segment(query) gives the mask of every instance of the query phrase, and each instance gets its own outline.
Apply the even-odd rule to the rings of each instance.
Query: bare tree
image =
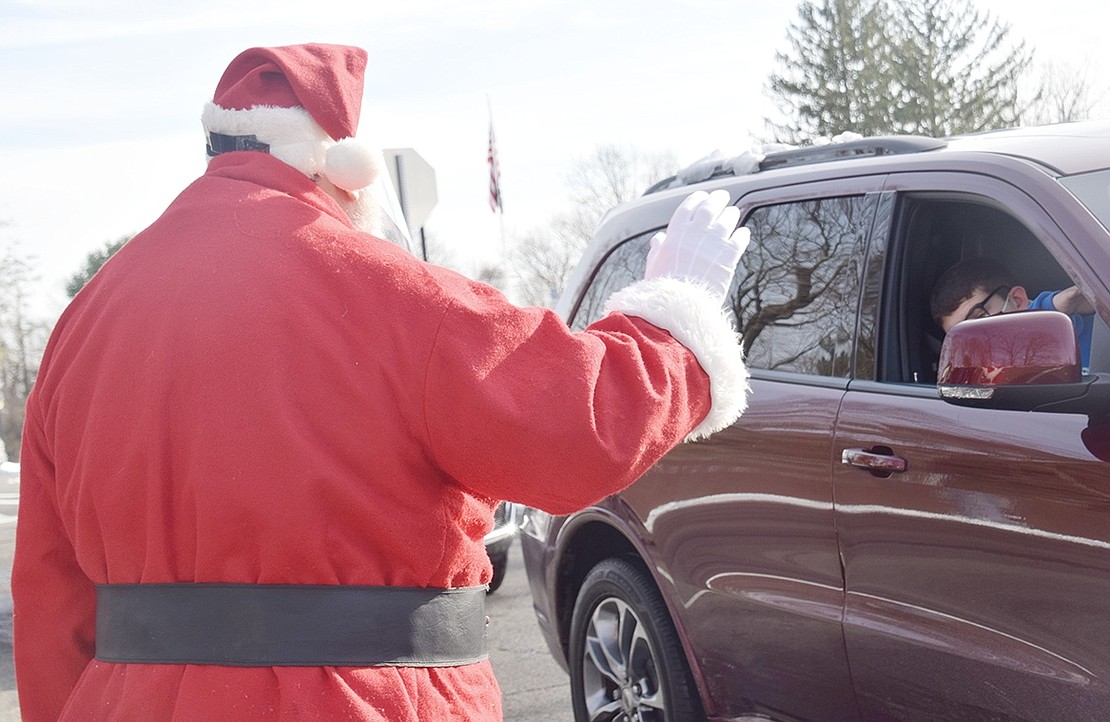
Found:
[[[478,281],[497,288],[502,291],[506,291],[509,285],[507,272],[502,265],[494,263],[481,263],[475,273],[474,278]]]
[[[571,200],[595,222],[607,211],[615,206],[635,198],[654,182],[673,174],[678,164],[673,153],[644,153],[634,148],[609,144],[597,147],[591,156],[578,160],[574,165],[567,179]]]
[[[26,401],[36,377],[40,360],[50,330],[48,324],[33,317],[30,311],[29,302],[33,284],[38,280],[33,271],[31,258],[23,254],[15,241],[7,241],[0,251],[0,434],[10,458],[18,458]]]
[[[509,257],[517,293],[524,304],[553,306],[605,212],[618,205],[634,199],[653,183],[674,173],[678,165],[673,153],[645,153],[630,147],[603,145],[596,148],[593,154],[576,162],[567,178],[569,196],[574,205],[573,210],[559,214],[544,225],[530,229],[515,239],[515,247]]]
[[[1102,73],[1089,57],[1076,64],[1051,60],[1040,65],[1039,82],[1034,91],[1035,95],[1023,119],[1026,124],[1036,125],[1040,124],[1084,120],[1093,116],[1096,108],[1107,99],[1108,91],[1102,80]]]
[[[589,211],[579,210],[557,216],[546,226],[535,227],[518,238],[510,257],[510,263],[519,300],[524,304],[553,307],[569,276],[581,255],[591,232]]]

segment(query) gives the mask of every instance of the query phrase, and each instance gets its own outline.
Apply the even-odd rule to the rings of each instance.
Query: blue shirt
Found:
[[[1084,369],[1088,368],[1090,364],[1090,354],[1092,342],[1093,314],[1084,314],[1072,313],[1068,315],[1074,326],[1079,345],[1081,356],[1081,364]],[[1032,300],[1028,308],[1032,310],[1056,310],[1053,304],[1053,297],[1060,291],[1047,291],[1041,293]]]

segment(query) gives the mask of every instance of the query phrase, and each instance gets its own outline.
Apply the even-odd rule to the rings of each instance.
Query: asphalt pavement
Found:
[[[490,618],[490,653],[495,673],[502,688],[504,721],[509,722],[540,720],[546,722],[573,722],[568,676],[552,657],[539,629],[534,612],[518,540],[513,542],[506,577],[502,587],[487,598],[487,614]]]

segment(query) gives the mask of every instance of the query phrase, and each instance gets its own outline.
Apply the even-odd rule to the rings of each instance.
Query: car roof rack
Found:
[[[948,141],[924,136],[881,136],[844,142],[786,150],[768,154],[759,165],[761,171],[777,168],[818,163],[857,157],[870,157],[924,152],[944,148]]]
[[[768,153],[755,162],[756,156],[750,153],[735,157],[711,157],[703,159],[674,175],[655,183],[645,191],[644,195],[692,184],[723,176],[762,172],[783,168],[802,166],[855,158],[908,154],[937,150],[948,145],[946,140],[925,136],[894,135],[871,137],[775,151]]]

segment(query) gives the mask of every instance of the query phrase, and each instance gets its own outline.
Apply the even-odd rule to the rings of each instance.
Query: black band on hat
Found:
[[[208,157],[214,157],[225,152],[242,151],[258,151],[268,153],[270,148],[269,144],[258,141],[255,135],[234,136],[210,132],[208,134],[207,153]]]

